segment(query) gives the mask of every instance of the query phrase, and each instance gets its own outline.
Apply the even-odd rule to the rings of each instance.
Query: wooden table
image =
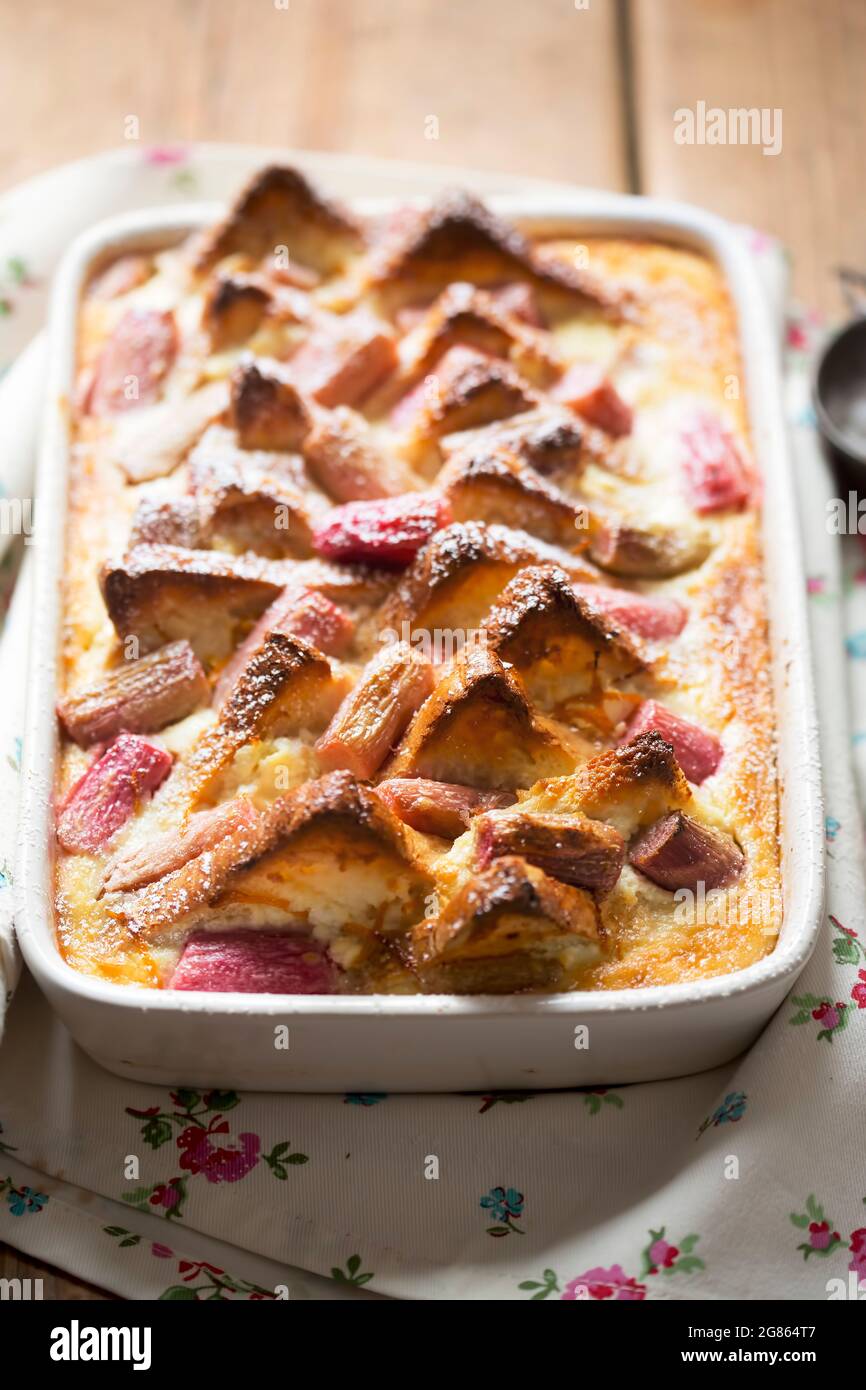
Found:
[[[149,144],[198,139],[248,141],[466,165],[682,198],[775,232],[791,247],[796,293],[832,314],[841,310],[833,267],[845,263],[866,267],[866,4],[861,0],[438,0],[152,0],[146,5],[118,5],[115,0],[27,0],[0,0],[0,186],[7,186],[45,168],[123,142],[126,117],[137,116],[141,139]],[[675,112],[705,108],[781,110],[782,148],[775,156],[752,144],[679,144]],[[59,1277],[45,1287],[59,1296],[101,1296]],[[15,1256],[0,1249],[0,1274],[14,1274]]]

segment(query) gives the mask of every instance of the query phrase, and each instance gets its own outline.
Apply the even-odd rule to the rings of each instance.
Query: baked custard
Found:
[[[751,453],[734,312],[720,269],[700,252],[646,240],[521,231],[463,192],[365,222],[319,194],[297,170],[270,166],[248,184],[222,223],[159,251],[134,251],[97,268],[81,297],[61,669],[56,885],[58,945],[73,968],[121,983],[157,988],[284,993],[505,993],[611,989],[693,980],[739,970],[772,951],[781,923],[776,763],[759,530],[760,484]]]

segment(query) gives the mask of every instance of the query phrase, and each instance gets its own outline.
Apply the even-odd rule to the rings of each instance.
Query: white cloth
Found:
[[[299,1096],[174,1093],[108,1076],[79,1052],[28,978],[16,993],[0,1055],[0,1240],[129,1297],[343,1297],[361,1292],[425,1298],[824,1298],[845,1293],[850,1273],[866,1280],[866,1182],[862,1096],[866,1087],[866,942],[861,822],[853,786],[845,669],[857,695],[856,748],[866,757],[863,691],[866,638],[866,574],[854,540],[840,544],[824,525],[825,500],[837,490],[817,445],[809,402],[808,362],[818,327],[804,316],[789,329],[787,392],[808,570],[828,813],[829,891],[824,928],[814,956],[789,998],[749,1053],[723,1068],[685,1079],[592,1092],[487,1096]],[[4,200],[0,257],[33,255],[42,281],[71,228],[45,209],[73,208],[77,226],[120,207],[165,200],[166,193],[224,197],[264,152],[197,149],[175,159],[124,152],[54,172]],[[305,163],[337,190],[430,186],[441,174],[306,157]],[[8,699],[19,673],[27,604],[18,594],[0,660],[0,694]],[[776,244],[745,231],[775,300],[784,276]],[[13,815],[9,786],[0,783],[0,862],[9,857]],[[21,287],[22,323],[30,333],[42,319],[42,289]],[[3,712],[0,769],[16,736],[15,716]],[[0,360],[24,343],[1,337],[15,314],[0,320]],[[438,1179],[424,1177],[430,1155],[438,1158]],[[485,188],[516,186],[503,178],[485,181]]]

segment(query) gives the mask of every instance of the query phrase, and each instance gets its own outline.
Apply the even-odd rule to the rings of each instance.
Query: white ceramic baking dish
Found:
[[[126,215],[100,224],[73,243],[57,274],[51,315],[48,410],[38,474],[35,597],[19,852],[17,930],[27,964],[75,1038],[92,1057],[117,1075],[160,1083],[293,1091],[414,1091],[566,1087],[644,1081],[699,1071],[729,1060],[750,1044],[782,1000],[814,947],[821,916],[824,862],[820,767],[798,528],[782,412],[777,336],[751,259],[726,223],[690,207],[616,195],[576,195],[559,199],[505,196],[488,200],[496,209],[535,232],[634,234],[698,247],[721,264],[737,308],[754,445],[765,483],[764,542],[779,739],[785,925],[774,953],[738,974],[691,983],[634,990],[530,997],[309,997],[155,991],[116,985],[83,975],[66,965],[55,944],[53,916],[53,793],[57,739],[54,704],[66,516],[69,421],[77,313],[82,283],[95,264],[124,249],[167,244],[214,218],[222,209],[203,205]]]

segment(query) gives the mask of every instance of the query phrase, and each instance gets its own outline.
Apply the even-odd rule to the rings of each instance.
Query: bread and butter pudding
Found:
[[[271,166],[255,178],[220,224],[163,251],[124,254],[93,275],[81,300],[62,640],[56,884],[58,944],[73,968],[114,981],[160,988],[309,993],[501,993],[612,989],[691,980],[740,970],[772,950],[782,921],[775,744],[759,534],[760,488],[749,443],[734,311],[720,269],[701,252],[626,237],[526,236],[462,192],[365,220],[325,199],[296,171]]]

